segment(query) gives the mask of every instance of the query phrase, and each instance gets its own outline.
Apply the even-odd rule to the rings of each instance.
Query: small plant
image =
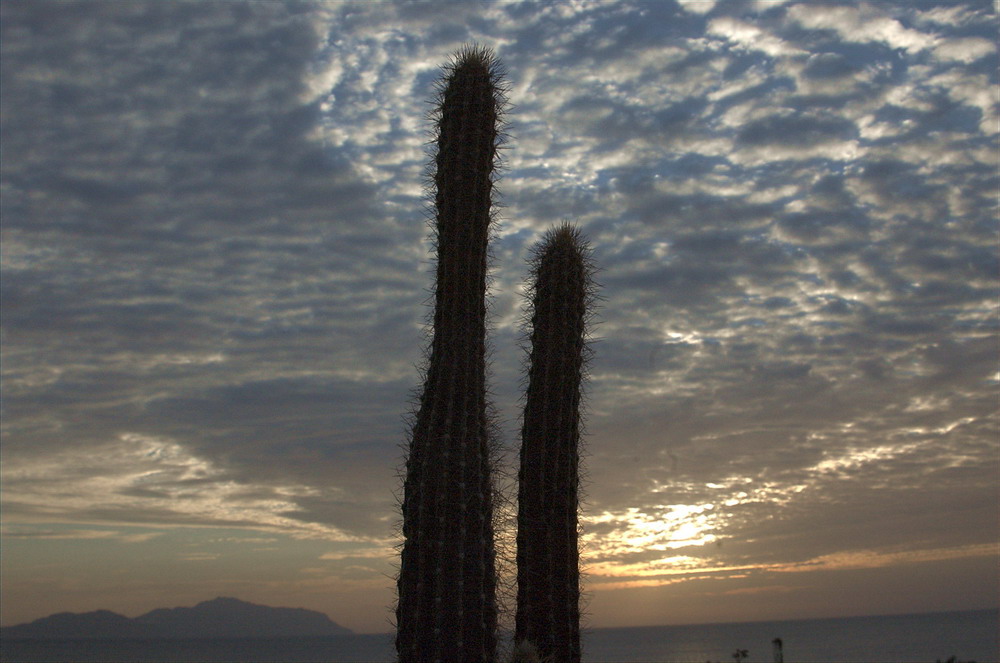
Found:
[[[531,643],[526,641],[521,641],[514,649],[510,661],[513,663],[544,663],[539,656],[537,651]]]

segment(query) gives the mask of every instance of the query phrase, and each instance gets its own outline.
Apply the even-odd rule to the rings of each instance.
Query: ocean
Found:
[[[995,663],[999,660],[997,609],[926,614],[718,624],[601,629],[588,630],[584,637],[584,660],[590,663],[613,662],[731,662],[737,649],[748,651],[745,663],[768,663],[774,660],[772,640],[779,637],[783,641],[784,662],[932,663],[953,657],[962,662]],[[0,643],[0,660],[6,663],[58,661],[199,662],[239,661],[244,662],[390,662],[395,660],[391,634],[306,638],[105,641],[101,640],[47,641],[7,640]]]

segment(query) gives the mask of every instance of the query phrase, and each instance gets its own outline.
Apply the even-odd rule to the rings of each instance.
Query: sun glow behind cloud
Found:
[[[859,550],[828,554],[799,562],[785,563],[759,563],[740,565],[715,564],[710,558],[679,555],[666,557],[641,564],[623,565],[593,564],[586,568],[593,589],[614,590],[644,587],[648,588],[709,579],[746,578],[756,574],[789,573],[806,573],[820,571],[845,571],[883,568],[905,564],[916,564],[939,561],[989,557],[995,556],[997,548],[993,543],[959,547],[914,551],[895,551]],[[769,591],[773,588],[765,586],[756,591]]]
[[[856,549],[851,542],[843,541],[844,550],[775,563],[734,563],[728,548],[756,547],[748,517],[764,524],[795,520],[802,506],[816,501],[828,502],[837,491],[830,488],[854,485],[866,492],[883,481],[877,477],[888,467],[901,464],[918,468],[922,462],[935,467],[967,468],[977,452],[941,444],[953,433],[976,423],[975,417],[965,417],[935,428],[903,428],[891,437],[894,441],[875,446],[863,443],[866,421],[841,424],[839,433],[858,437],[859,445],[820,453],[818,462],[770,480],[736,475],[703,484],[673,480],[651,489],[648,502],[658,495],[689,496],[688,502],[631,507],[619,512],[606,511],[585,517],[584,538],[589,574],[595,586],[607,589],[650,587],[712,577],[743,577],[750,573],[828,571],[876,568],[898,564],[988,556],[996,546],[988,543],[904,551],[889,542],[882,548]],[[810,440],[821,445],[832,440],[833,430],[829,434],[811,433]],[[916,405],[921,408],[934,408],[947,402],[921,402]],[[672,457],[676,472],[678,457]]]
[[[588,517],[587,522],[593,524],[611,524],[615,530],[600,543],[599,554],[617,555],[654,550],[662,551],[693,546],[702,546],[715,541],[717,537],[713,533],[717,528],[714,503],[693,505],[678,504],[672,505],[655,505],[645,512],[633,507],[620,514],[605,513]]]

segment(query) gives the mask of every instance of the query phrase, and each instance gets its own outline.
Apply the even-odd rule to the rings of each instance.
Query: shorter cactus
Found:
[[[515,642],[531,644],[541,659],[570,663],[580,661],[578,515],[579,457],[581,385],[586,355],[586,325],[595,295],[588,247],[577,230],[568,224],[548,232],[535,249],[530,287],[530,353],[520,455],[517,548],[518,581]]]

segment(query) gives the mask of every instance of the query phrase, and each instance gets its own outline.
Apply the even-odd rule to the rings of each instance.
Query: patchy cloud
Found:
[[[494,250],[493,387],[509,449],[516,445],[520,292],[529,246],[548,226],[566,219],[579,223],[593,244],[604,296],[588,390],[587,545],[593,590],[677,588],[698,578],[760,578],[761,587],[785,586],[772,574],[926,564],[973,564],[995,543],[997,256],[996,243],[997,15],[991,2],[827,4],[791,2],[699,3],[52,3],[2,4],[2,131],[4,538],[61,545],[169,546],[190,565],[241,558],[249,537],[273,537],[299,576],[276,571],[267,591],[313,586],[391,599],[390,563],[404,415],[417,380],[431,268],[424,193],[428,105],[440,64],[464,42],[495,47],[509,72],[511,107],[501,191],[504,208]],[[5,561],[5,594],[39,596],[27,556]],[[180,542],[191,527],[238,531],[241,545]],[[4,623],[54,612],[62,606],[4,602]],[[382,629],[384,615],[371,606],[353,627]]]

